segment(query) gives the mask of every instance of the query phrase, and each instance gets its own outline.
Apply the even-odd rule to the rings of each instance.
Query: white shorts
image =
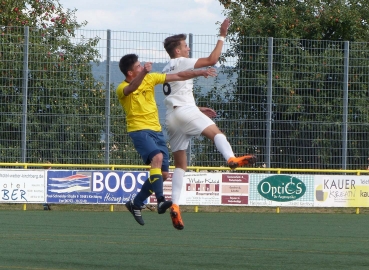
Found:
[[[188,146],[190,139],[194,136],[200,136],[204,129],[211,125],[215,124],[209,117],[204,114],[195,106],[180,106],[167,113],[166,118],[166,125],[171,151],[174,152],[181,150],[186,150]]]

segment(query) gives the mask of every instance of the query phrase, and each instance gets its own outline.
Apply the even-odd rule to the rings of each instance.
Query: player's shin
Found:
[[[182,191],[183,181],[183,179],[185,172],[183,169],[179,168],[175,168],[172,178],[172,200],[173,204],[175,204],[179,205],[180,196]]]
[[[144,204],[144,202],[153,192],[152,184],[150,182],[148,178],[144,183],[141,188],[141,190],[136,196],[134,199],[134,205],[139,206],[143,206]]]
[[[150,175],[149,182],[151,183],[153,192],[154,192],[157,200],[160,201],[163,199],[163,178],[161,173],[161,169],[155,168],[151,169],[150,170]]]

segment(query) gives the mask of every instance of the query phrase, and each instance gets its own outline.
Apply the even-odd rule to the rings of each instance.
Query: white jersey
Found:
[[[185,81],[179,81],[169,82],[163,85],[164,94],[166,95],[164,102],[168,110],[172,110],[174,106],[180,106],[191,105],[196,106],[195,100],[193,94],[193,78]],[[170,74],[177,73],[182,71],[194,69],[194,66],[198,59],[196,58],[191,58],[179,57],[181,58],[170,59],[170,60],[163,70],[163,73]]]

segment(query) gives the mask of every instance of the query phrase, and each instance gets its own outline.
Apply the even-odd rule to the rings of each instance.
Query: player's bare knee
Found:
[[[213,141],[214,141],[214,137],[218,134],[223,134],[216,125],[213,125],[209,126],[203,130],[202,135]]]
[[[163,160],[163,154],[161,153],[159,153],[155,155],[152,159],[151,163],[152,167],[157,168],[161,168],[161,167]]]
[[[154,161],[158,161],[162,162],[163,160],[163,154],[161,153],[159,153],[155,155],[152,160]]]

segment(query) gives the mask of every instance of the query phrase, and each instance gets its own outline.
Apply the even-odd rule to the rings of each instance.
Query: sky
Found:
[[[217,35],[219,32],[219,26],[215,22],[222,22],[225,18],[223,11],[223,7],[218,0],[119,0],[104,0],[100,1],[86,0],[58,0],[64,9],[77,9],[76,16],[78,22],[87,21],[88,25],[83,29],[94,30],[131,31],[136,32],[165,33],[191,33],[195,35]]]

